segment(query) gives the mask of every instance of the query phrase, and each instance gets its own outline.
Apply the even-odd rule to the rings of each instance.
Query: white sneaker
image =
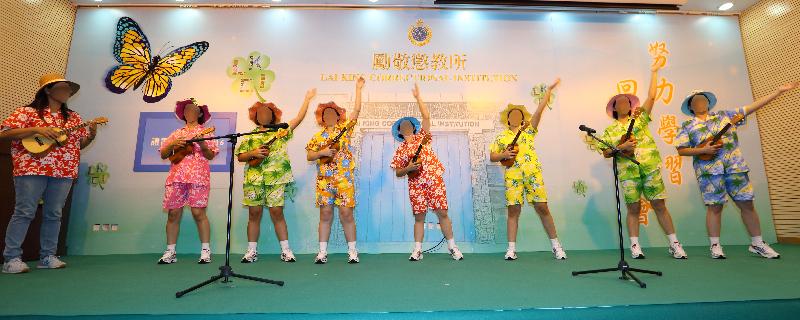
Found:
[[[315,264],[323,264],[327,263],[327,252],[325,251],[319,251],[314,261]]]
[[[635,259],[645,259],[645,256],[641,248],[638,244],[632,244],[630,248],[632,258]]]
[[[423,254],[421,250],[419,250],[415,249],[411,254],[409,258],[409,261],[421,261],[423,258]]]
[[[769,259],[779,259],[781,255],[771,248],[766,242],[762,242],[762,244],[756,246],[752,245],[749,246],[749,251],[753,253],[758,254],[763,257]]]
[[[14,258],[5,262],[2,268],[2,273],[16,274],[21,273],[26,273],[30,271],[28,265],[19,258]]]
[[[457,247],[455,247],[449,250],[452,258],[454,260],[463,260],[464,258],[463,254],[460,251]]]
[[[198,264],[207,264],[211,263],[211,253],[210,249],[202,249],[201,251],[199,261],[198,259]]]
[[[509,261],[513,260],[517,260],[518,257],[517,256],[516,251],[512,249],[508,249],[504,257],[505,260],[509,260]]]
[[[348,263],[352,264],[356,264],[359,263],[358,251],[356,250],[349,250],[348,253]]]
[[[40,259],[38,265],[37,263],[37,268],[40,269],[59,269],[64,268],[66,267],[66,263],[60,260],[57,256],[53,255],[51,255],[41,258]]]
[[[245,254],[241,259],[241,263],[252,263],[257,261],[258,259],[258,255],[257,250],[248,249]]]
[[[711,255],[712,259],[726,259],[726,257],[722,249],[721,245],[717,244],[712,244],[710,247]]]
[[[671,244],[670,244],[668,252],[673,258],[678,259],[687,259],[687,256],[680,243],[676,241]]]
[[[295,256],[294,256],[292,251],[289,249],[287,249],[282,251],[280,257],[281,261],[288,262],[295,262],[296,260]]]
[[[567,256],[564,250],[561,246],[557,246],[552,249],[552,251],[556,260],[566,260],[567,258]]]
[[[162,256],[158,261],[158,264],[171,264],[177,262],[176,253],[174,250],[168,250],[170,249],[166,250]]]

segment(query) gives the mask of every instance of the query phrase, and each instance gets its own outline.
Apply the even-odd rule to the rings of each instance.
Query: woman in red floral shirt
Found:
[[[64,268],[66,264],[55,256],[60,228],[62,211],[73,182],[77,177],[80,158],[80,151],[92,142],[96,134],[96,124],[91,124],[88,129],[82,128],[67,135],[67,139],[42,157],[36,157],[23,147],[21,140],[37,133],[52,139],[58,138],[59,134],[54,128],[72,128],[82,123],[80,115],[67,107],[66,101],[79,90],[80,86],[56,74],[49,74],[41,77],[34,101],[27,106],[16,109],[0,126],[0,140],[12,140],[11,150],[15,191],[15,209],[6,231],[5,241],[3,273],[21,273],[29,271],[28,267],[20,258],[22,254],[21,245],[24,240],[30,223],[33,219],[40,199],[44,200],[41,231],[40,258],[37,268],[44,269]]]

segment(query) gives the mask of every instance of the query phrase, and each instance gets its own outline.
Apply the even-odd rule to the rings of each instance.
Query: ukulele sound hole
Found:
[[[41,141],[40,137],[36,137],[34,140],[38,143],[39,146],[43,146],[45,144]]]

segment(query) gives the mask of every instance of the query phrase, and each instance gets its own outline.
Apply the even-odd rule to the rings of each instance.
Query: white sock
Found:
[[[420,242],[415,242],[414,250],[417,251],[421,251],[422,247],[422,243]]]
[[[283,241],[279,241],[280,246],[283,252],[284,251],[289,250],[289,244],[288,240],[281,240]]]
[[[456,246],[454,238],[452,239],[447,240],[448,242],[448,248],[451,249],[456,248]]]
[[[508,250],[515,251],[516,249],[516,242],[508,242]]]
[[[668,238],[670,242],[671,243],[679,242],[678,241],[677,237],[675,233],[667,235]]]
[[[209,250],[210,252],[210,244],[208,243],[202,243],[201,246],[201,250]]]
[[[170,244],[172,245],[167,245],[167,250],[171,251],[175,251],[176,245],[177,244]]]
[[[755,237],[751,237],[751,243],[753,246],[762,245],[764,242],[762,238],[762,236],[753,236]]]
[[[322,252],[326,252],[327,250],[327,242],[319,242],[319,251]]]
[[[630,242],[631,246],[635,245],[639,246],[639,244],[638,237],[630,237]]]
[[[558,239],[559,238],[552,238],[554,239],[550,239],[552,247],[555,248],[560,247],[561,245]]]
[[[348,244],[348,250],[351,251],[355,251],[356,249],[356,241],[354,241],[346,243]]]
[[[709,237],[710,243],[712,246],[716,244],[717,245],[719,245],[720,244],[719,237]]]
[[[257,242],[248,242],[248,250],[257,251]]]

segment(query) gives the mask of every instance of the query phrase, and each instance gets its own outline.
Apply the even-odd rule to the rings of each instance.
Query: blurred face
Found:
[[[509,125],[513,127],[520,126],[523,120],[524,117],[523,112],[517,109],[512,109],[508,114],[508,119]]]
[[[323,121],[326,126],[335,126],[339,120],[339,116],[336,111],[332,108],[326,108],[323,112]]]
[[[197,105],[193,104],[187,104],[184,109],[184,116],[187,123],[194,123],[198,122],[201,112],[200,108]]]
[[[696,94],[691,98],[690,103],[690,109],[696,114],[704,114],[708,112],[709,100],[702,94]]]
[[[50,98],[64,104],[71,96],[72,94],[72,89],[67,82],[58,82],[49,87],[44,90]]]
[[[615,105],[614,109],[617,113],[617,117],[620,118],[624,116],[626,116],[631,112],[631,108],[630,101],[626,96],[620,96],[615,99]]]
[[[400,123],[399,127],[399,131],[403,136],[404,139],[413,135],[414,135],[414,126],[410,121],[406,120]]]
[[[257,109],[256,118],[259,124],[264,125],[268,124],[272,124],[273,120],[273,115],[272,111],[268,108],[264,107]]]

